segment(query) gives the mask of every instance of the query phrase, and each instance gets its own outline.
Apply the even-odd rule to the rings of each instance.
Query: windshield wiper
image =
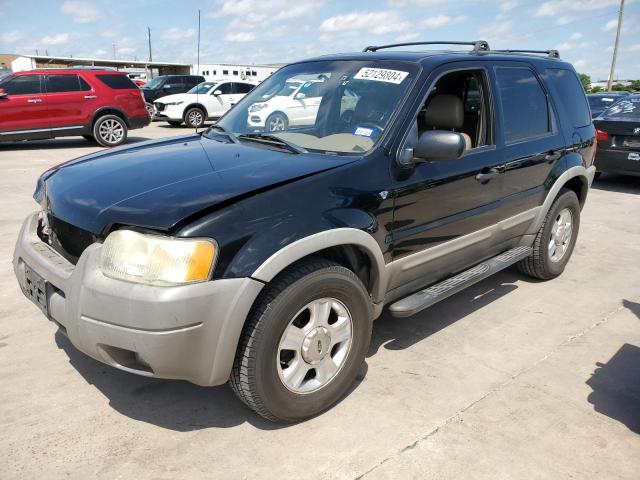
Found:
[[[309,153],[305,149],[299,146],[285,140],[275,135],[267,134],[260,134],[254,133],[252,134],[243,134],[238,136],[239,139],[263,143],[269,145],[277,147],[283,147],[290,151],[290,152],[298,154],[303,153]]]
[[[209,130],[216,130],[229,137],[233,143],[237,143],[237,137],[234,133],[229,131],[220,125],[215,124],[211,126],[210,125]]]

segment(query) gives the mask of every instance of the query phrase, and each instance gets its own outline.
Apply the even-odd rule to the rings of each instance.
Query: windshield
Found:
[[[157,77],[149,81],[145,86],[146,88],[151,89],[156,89],[160,87],[164,82],[165,78],[163,77]]]
[[[218,84],[214,82],[213,82],[202,82],[191,89],[186,93],[193,94],[205,94],[214,86]]]
[[[640,118],[640,96],[625,96],[625,97],[603,112],[602,117],[612,117],[633,118],[635,119]]]
[[[623,97],[615,95],[611,96],[587,96],[591,108],[597,108],[601,109],[610,107],[614,103],[621,99]]]
[[[275,135],[290,144],[312,151],[360,154],[370,150],[381,137],[408,90],[417,72],[417,66],[409,63],[389,61],[321,61],[290,65],[281,69],[253,90],[218,122],[219,127],[238,136],[259,133]]]

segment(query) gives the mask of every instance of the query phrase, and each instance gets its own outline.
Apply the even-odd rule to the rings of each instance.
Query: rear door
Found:
[[[42,75],[16,75],[4,80],[0,85],[5,90],[6,96],[0,98],[0,137],[5,140],[29,138],[29,139],[50,138],[50,128],[47,107],[43,93],[43,85],[44,81]]]
[[[95,111],[97,98],[90,85],[77,74],[64,74],[49,74],[45,76],[46,101],[50,117],[50,123],[53,137],[58,133],[75,129],[79,131],[89,124],[93,113]]]
[[[233,97],[229,106],[232,107],[237,103],[248,93],[253,89],[253,85],[247,83],[237,82],[233,82]]]
[[[525,62],[507,62],[498,62],[494,69],[497,88],[498,112],[500,117],[505,167],[504,188],[505,192],[504,209],[507,214],[514,215],[526,212],[542,204],[547,191],[545,185],[556,163],[560,161],[564,152],[565,140],[559,126],[557,114],[552,107],[548,92],[533,67]]]

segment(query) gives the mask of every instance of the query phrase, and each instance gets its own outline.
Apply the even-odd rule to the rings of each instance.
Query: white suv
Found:
[[[207,119],[216,119],[220,117],[256,86],[252,83],[246,82],[217,81],[219,82],[203,82],[185,93],[171,95],[160,98],[154,102],[156,119],[168,121],[170,125],[179,126],[183,121],[187,126],[196,128],[202,127]]]

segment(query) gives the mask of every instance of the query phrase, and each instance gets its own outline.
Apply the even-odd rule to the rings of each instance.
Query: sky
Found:
[[[63,56],[113,58],[114,44],[117,59],[144,59],[148,58],[147,27],[151,27],[153,60],[195,63],[197,53],[197,13],[201,9],[201,63],[284,63],[328,53],[358,51],[368,45],[421,40],[488,40],[492,48],[559,49],[562,58],[572,62],[579,72],[589,74],[594,81],[608,79],[620,0],[367,0],[127,0],[0,0],[0,53],[36,53]],[[622,32],[615,79],[640,79],[640,0],[626,0]]]

